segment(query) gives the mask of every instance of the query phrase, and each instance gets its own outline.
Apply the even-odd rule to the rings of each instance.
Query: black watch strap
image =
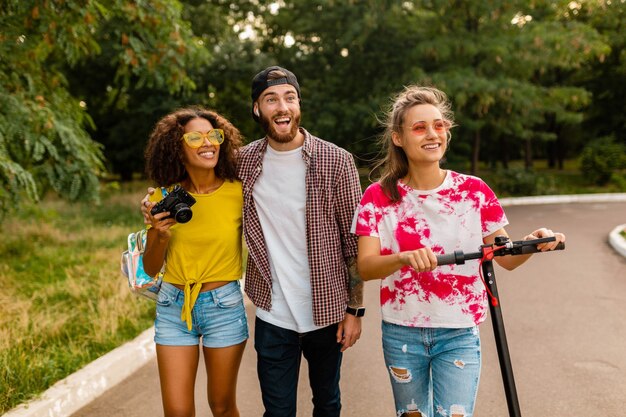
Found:
[[[365,308],[363,307],[354,308],[349,306],[346,309],[346,313],[353,315],[357,317],[361,317],[364,316],[365,312]]]

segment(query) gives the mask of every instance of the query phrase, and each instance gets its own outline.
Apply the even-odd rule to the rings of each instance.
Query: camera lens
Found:
[[[175,206],[174,211],[174,217],[177,223],[186,223],[190,221],[193,215],[191,210],[189,206],[183,203],[180,203]]]

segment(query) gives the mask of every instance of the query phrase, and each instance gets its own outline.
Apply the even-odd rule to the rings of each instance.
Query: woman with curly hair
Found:
[[[145,204],[149,220],[146,250],[143,259],[145,271],[153,277],[163,269],[163,283],[156,302],[155,339],[163,405],[165,416],[195,416],[194,388],[199,359],[198,345],[201,340],[207,375],[208,402],[214,416],[239,416],[236,400],[236,385],[238,372],[248,334],[246,315],[239,280],[242,274],[242,186],[236,175],[236,153],[242,142],[240,132],[225,118],[213,111],[197,107],[187,107],[167,115],[157,122],[145,151],[147,175],[161,187]],[[175,186],[180,186],[182,193],[193,198],[190,203],[191,214],[179,216],[169,211],[152,214],[151,209],[169,192],[173,192]],[[174,213],[179,209],[169,207]]]

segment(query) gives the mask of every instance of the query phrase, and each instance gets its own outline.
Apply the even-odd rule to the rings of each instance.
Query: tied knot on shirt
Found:
[[[193,278],[191,279],[187,279],[184,286],[184,303],[181,312],[181,320],[187,323],[188,330],[191,330],[192,326],[192,312],[193,308],[201,290],[202,286],[202,282],[197,279]]]

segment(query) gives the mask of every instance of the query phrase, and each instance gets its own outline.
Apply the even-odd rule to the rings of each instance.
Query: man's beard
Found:
[[[259,116],[260,123],[269,138],[279,143],[288,143],[292,141],[296,136],[299,130],[300,114],[294,116],[293,114],[289,113],[284,113],[276,116],[279,117],[283,116],[291,118],[291,128],[289,133],[279,134],[276,130],[270,118],[265,117],[262,113]]]

